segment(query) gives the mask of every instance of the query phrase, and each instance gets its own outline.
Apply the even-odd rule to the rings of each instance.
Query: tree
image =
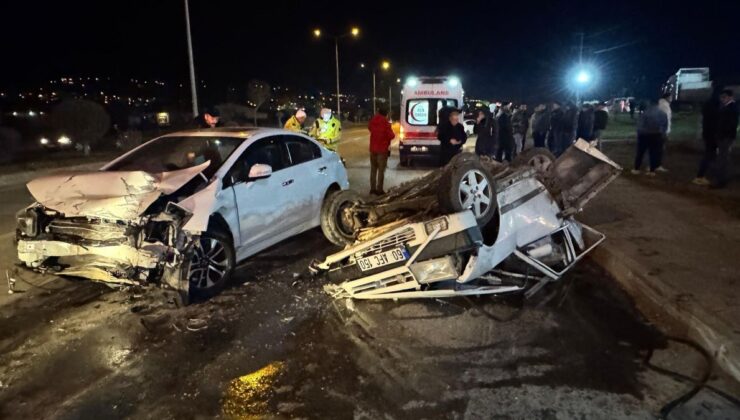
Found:
[[[260,80],[254,79],[248,82],[247,91],[247,97],[254,107],[254,125],[257,126],[257,114],[259,109],[264,103],[268,101],[271,95],[271,87],[267,82]]]
[[[104,108],[99,104],[90,100],[78,99],[69,99],[63,101],[53,109],[50,118],[52,126],[69,137],[74,141],[83,145],[84,150],[88,153],[91,145],[95,144],[99,140],[106,134],[110,127],[110,117]]]

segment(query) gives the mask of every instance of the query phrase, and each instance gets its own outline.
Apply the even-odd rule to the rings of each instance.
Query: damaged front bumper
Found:
[[[150,283],[160,284],[178,291],[182,299],[187,301],[189,284],[187,274],[193,242],[198,237],[180,229],[190,213],[171,203],[164,212],[153,216],[142,217],[135,221],[108,220],[91,217],[64,217],[59,213],[37,204],[18,213],[18,228],[16,238],[18,258],[23,265],[38,272],[80,277],[102,282],[125,285],[144,285]]]

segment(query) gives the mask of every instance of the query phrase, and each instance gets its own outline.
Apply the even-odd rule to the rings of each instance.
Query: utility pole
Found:
[[[372,100],[373,108],[373,115],[375,115],[377,111],[376,110],[376,74],[374,70],[373,70],[372,74],[373,86],[373,96]]]
[[[188,0],[184,0],[185,16],[186,22],[187,42],[189,61],[189,71],[191,86],[192,105],[193,117],[198,116],[198,105],[196,83],[193,52],[190,20],[189,11]]]
[[[579,70],[580,72],[583,67],[583,52],[584,36],[584,32],[579,32],[578,34],[580,39],[579,46],[579,59],[578,64]],[[576,89],[576,105],[580,105],[581,99],[581,89],[579,85]]]
[[[392,118],[392,95],[392,86],[389,85],[388,98],[388,112],[390,116],[391,120]]]
[[[335,37],[335,52],[336,74],[336,91],[337,99],[336,97],[337,103],[337,118],[341,120],[341,113],[340,96],[339,73],[339,58],[338,45],[339,37]]]

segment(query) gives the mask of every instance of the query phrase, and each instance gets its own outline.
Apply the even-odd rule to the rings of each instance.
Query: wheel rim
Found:
[[[490,210],[493,193],[492,188],[485,175],[480,170],[472,169],[465,173],[460,182],[459,187],[459,198],[462,208],[471,210],[478,220]]]
[[[354,221],[351,217],[351,212],[347,210],[354,204],[350,201],[345,201],[340,205],[338,210],[336,214],[336,224],[342,234],[348,237],[352,237],[354,233]]]
[[[539,173],[546,173],[550,168],[552,164],[552,160],[548,156],[542,155],[534,155],[528,162],[529,166]]]
[[[229,270],[229,258],[225,247],[223,243],[217,239],[201,237],[194,249],[193,256],[191,260],[190,281],[192,286],[198,289],[208,289],[220,283],[227,274]]]

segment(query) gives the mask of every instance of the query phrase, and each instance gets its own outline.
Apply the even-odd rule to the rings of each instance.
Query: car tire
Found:
[[[493,176],[485,168],[474,154],[468,153],[461,153],[454,157],[450,163],[443,169],[445,173],[441,177],[439,188],[438,197],[440,208],[443,212],[452,213],[468,210],[473,211],[479,226],[483,227],[489,223],[496,213],[497,204]]]
[[[338,246],[343,247],[354,242],[355,238],[355,233],[344,220],[343,211],[347,207],[363,201],[360,196],[356,192],[349,190],[330,191],[326,196],[322,205],[320,221],[321,221],[321,228],[326,238],[332,243]]]
[[[535,170],[538,175],[548,175],[556,159],[553,153],[549,149],[538,147],[528,149],[519,154],[512,162],[512,166],[519,168],[527,167]]]
[[[231,236],[219,230],[210,230],[203,233],[193,247],[190,265],[189,280],[190,295],[199,298],[209,298],[219,293],[229,281],[236,265],[235,252]]]

